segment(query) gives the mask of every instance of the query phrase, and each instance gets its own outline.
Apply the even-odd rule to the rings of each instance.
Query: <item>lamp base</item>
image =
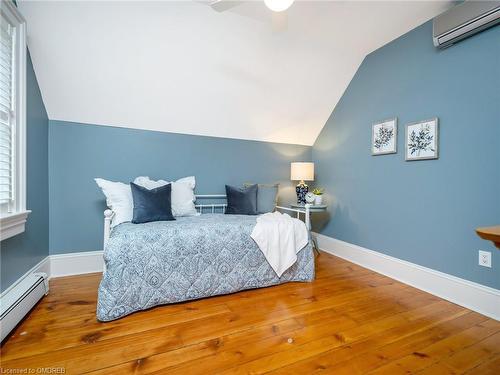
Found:
[[[305,197],[308,192],[308,186],[304,181],[300,181],[298,185],[296,186],[297,202],[299,204],[304,204],[307,202],[306,201]]]

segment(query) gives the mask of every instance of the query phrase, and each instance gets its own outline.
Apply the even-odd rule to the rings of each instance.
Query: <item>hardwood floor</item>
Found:
[[[50,292],[2,345],[2,373],[7,373],[8,369],[64,368],[66,374],[126,374],[131,373],[214,374],[254,373],[295,374],[330,373],[339,374],[399,374],[410,373],[433,374],[500,374],[500,322],[496,321],[340,259],[324,253],[317,260],[317,279],[312,283],[294,283],[190,302],[164,306],[131,315],[113,322],[99,323],[95,316],[97,288],[101,274],[95,274],[53,279]]]

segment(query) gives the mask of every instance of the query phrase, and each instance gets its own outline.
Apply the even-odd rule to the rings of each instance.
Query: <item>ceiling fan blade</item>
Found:
[[[212,9],[218,12],[223,12],[228,10],[239,5],[240,5],[241,1],[223,0],[209,0],[209,2],[208,2]]]
[[[281,12],[272,12],[272,28],[273,32],[283,32],[287,30],[288,28],[288,15],[287,11],[283,11]]]

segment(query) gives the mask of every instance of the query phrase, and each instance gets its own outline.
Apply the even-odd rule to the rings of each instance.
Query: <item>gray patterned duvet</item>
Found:
[[[269,286],[291,281],[310,281],[314,279],[314,257],[310,243],[299,252],[297,262],[279,278],[270,266],[261,251],[250,236],[256,221],[256,216],[212,214],[204,214],[197,217],[181,217],[175,221],[140,224],[123,223],[113,229],[104,253],[106,267],[98,292],[97,318],[102,321],[110,321],[140,310],[163,304],[172,303],[234,292],[247,289]]]

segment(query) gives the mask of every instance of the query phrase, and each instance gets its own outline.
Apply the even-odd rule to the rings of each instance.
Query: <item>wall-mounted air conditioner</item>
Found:
[[[433,19],[433,41],[435,46],[439,48],[446,48],[459,41],[470,36],[495,25],[500,22],[500,1],[467,1],[452,8],[446,12]]]

